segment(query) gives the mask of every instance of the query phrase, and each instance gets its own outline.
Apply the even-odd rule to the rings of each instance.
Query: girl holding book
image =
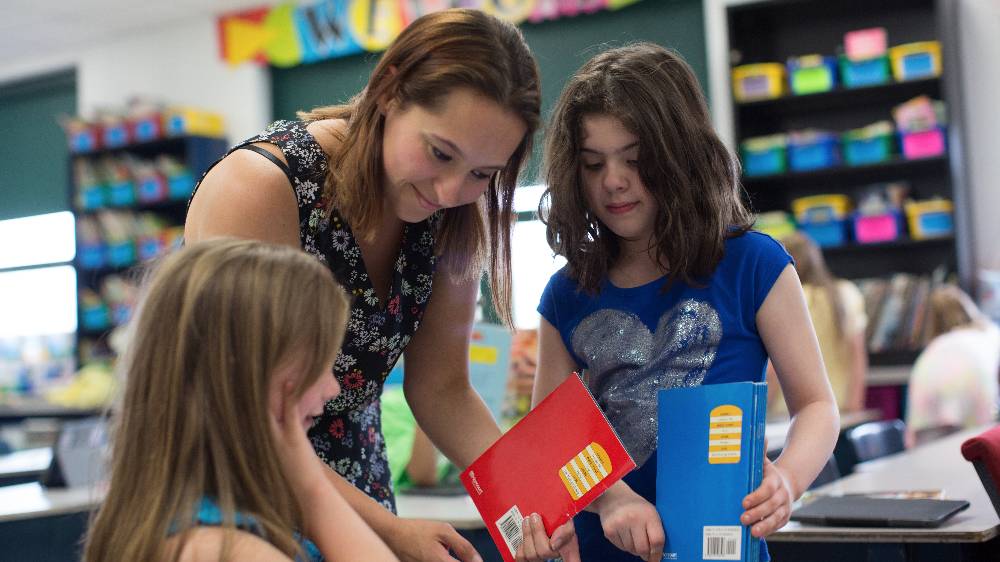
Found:
[[[346,329],[350,300],[323,264],[289,247],[219,238],[189,246],[165,258],[146,284],[123,361],[124,395],[115,413],[109,490],[90,526],[84,552],[85,562],[132,560],[173,562],[266,561],[391,561],[397,559],[331,484],[305,433],[340,387],[329,371]],[[310,314],[318,305],[326,314]]]
[[[764,461],[762,486],[741,500],[744,510],[741,520],[757,538],[767,536],[788,522],[792,502],[807,488],[831,454],[838,434],[839,418],[795,270],[787,253],[775,240],[749,229],[753,219],[741,202],[737,163],[713,131],[705,101],[691,69],[677,54],[652,44],[641,43],[597,54],[569,80],[553,112],[545,146],[545,179],[548,187],[542,206],[550,246],[569,263],[552,277],[541,298],[540,355],[533,402],[538,403],[573,370],[585,369],[585,382],[639,466],[574,519],[578,546],[571,543],[560,551],[573,558],[577,546],[583,560],[661,560],[665,536],[655,503],[656,394],[659,388],[764,380],[768,357],[773,361],[793,419],[784,451],[775,462]],[[535,559],[549,544],[530,517],[523,559]],[[763,560],[768,554],[761,540]]]

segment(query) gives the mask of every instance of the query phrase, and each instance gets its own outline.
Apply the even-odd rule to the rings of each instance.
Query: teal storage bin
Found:
[[[868,139],[857,139],[845,140],[844,145],[844,157],[847,164],[851,166],[858,166],[878,163],[888,160],[891,154],[892,148],[892,135],[885,135]]]
[[[793,140],[789,142],[788,151],[789,167],[794,171],[811,171],[835,166],[840,163],[839,140],[835,135],[824,133],[818,133],[799,140]]]
[[[107,185],[107,204],[111,206],[123,207],[133,205],[136,199],[134,183],[130,181],[124,181]]]
[[[860,61],[852,61],[841,55],[839,63],[842,81],[844,86],[848,88],[855,88],[878,85],[888,83],[892,77],[888,55]]]

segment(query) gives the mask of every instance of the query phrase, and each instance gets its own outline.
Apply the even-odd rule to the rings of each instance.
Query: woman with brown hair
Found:
[[[131,338],[122,362],[125,389],[115,412],[109,489],[88,530],[84,554],[85,562],[152,561],[172,562],[261,561],[391,561],[397,559],[329,482],[318,463],[305,432],[326,401],[339,392],[337,382],[327,375],[345,331],[350,301],[325,267],[303,253],[283,246],[232,239],[218,239],[191,245],[163,259],[148,280],[136,316],[130,323]],[[318,305],[328,314],[308,314]]]
[[[385,378],[405,348],[407,354],[404,390],[417,421],[437,447],[458,466],[465,467],[498,438],[501,432],[468,380],[468,348],[481,271],[487,266],[496,310],[510,324],[510,229],[514,188],[539,121],[540,96],[537,66],[517,27],[479,11],[457,9],[428,14],[411,23],[380,58],[365,89],[344,105],[323,107],[301,115],[302,121],[280,121],[236,147],[205,175],[192,199],[185,228],[187,242],[219,236],[237,236],[298,247],[325,263],[355,298],[342,350],[333,368],[342,389],[310,431],[311,441],[339,490],[399,556],[407,560],[447,560],[449,547],[463,560],[477,559],[474,548],[447,525],[393,517],[394,498],[380,425],[379,398]]]
[[[857,411],[865,407],[865,380],[868,364],[868,357],[865,339],[865,330],[867,323],[863,297],[859,289],[851,281],[836,278],[829,272],[820,247],[806,235],[796,232],[780,240],[795,262],[795,268],[801,281],[806,302],[819,344],[827,374],[839,408],[842,412]],[[788,414],[778,384],[769,384],[769,396],[768,401],[769,415]],[[775,381],[772,367],[769,371],[769,383]]]

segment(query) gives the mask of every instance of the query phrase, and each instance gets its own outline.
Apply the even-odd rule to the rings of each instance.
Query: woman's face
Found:
[[[461,206],[476,201],[489,186],[492,176],[504,168],[527,132],[527,126],[518,115],[493,101],[468,89],[458,88],[444,96],[437,108],[432,109],[413,104],[402,108],[395,100],[386,104],[383,144],[383,163],[386,180],[385,192],[396,216],[403,221],[411,223],[422,221],[439,209]]]

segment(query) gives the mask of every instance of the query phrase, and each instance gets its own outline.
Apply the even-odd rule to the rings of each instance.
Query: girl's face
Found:
[[[389,203],[400,220],[411,223],[422,221],[439,209],[461,206],[476,201],[489,186],[491,177],[504,167],[526,134],[527,126],[516,114],[503,108],[495,102],[470,90],[461,88],[454,90],[443,98],[439,108],[432,111],[415,104],[402,108],[395,100],[386,104],[383,144],[383,163],[387,184],[385,188]]]
[[[638,169],[639,139],[624,126],[619,119],[608,115],[593,114],[584,116],[582,120],[582,146],[579,158],[581,175],[588,208],[598,219],[627,244],[631,242],[646,248],[652,235],[658,204],[648,191],[641,178]]]
[[[308,430],[312,425],[315,418],[323,414],[325,404],[337,396],[340,392],[341,388],[333,374],[332,369],[328,367],[323,370],[315,381],[297,400],[298,411],[301,416],[299,421],[304,429]],[[292,364],[279,368],[272,379],[271,386],[270,402],[273,416],[280,417],[282,413],[283,396],[285,385],[290,382],[299,381],[304,375],[297,363],[293,362]]]

